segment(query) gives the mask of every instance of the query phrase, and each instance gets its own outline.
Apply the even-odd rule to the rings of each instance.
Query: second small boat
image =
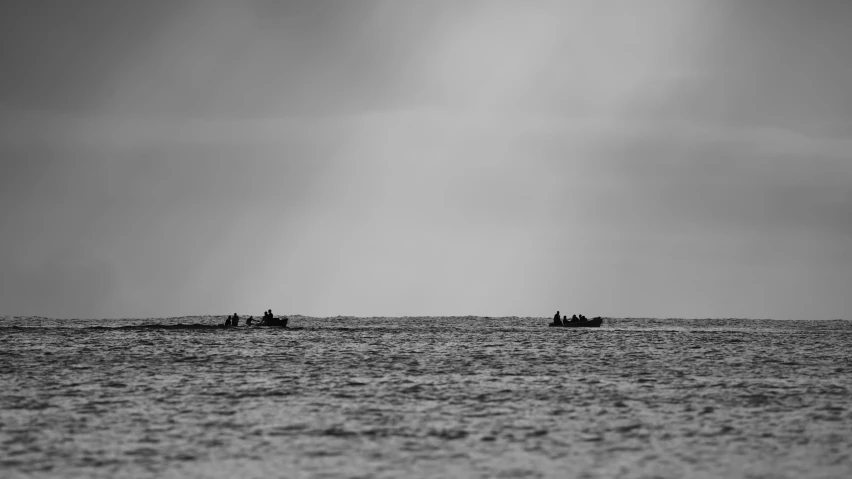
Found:
[[[548,326],[553,327],[565,327],[569,328],[582,327],[600,327],[604,318],[596,318],[584,321],[569,322],[561,324],[554,324],[552,323]]]

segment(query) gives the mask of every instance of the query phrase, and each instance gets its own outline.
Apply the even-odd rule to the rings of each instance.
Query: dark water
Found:
[[[120,326],[149,324],[214,323],[219,319],[199,317],[99,322],[20,318],[0,319],[0,477],[727,477],[852,478],[852,321],[803,322],[738,320],[606,320],[601,329],[547,329],[548,319],[421,318],[326,319],[294,318],[290,324],[303,329],[102,329],[92,325]]]

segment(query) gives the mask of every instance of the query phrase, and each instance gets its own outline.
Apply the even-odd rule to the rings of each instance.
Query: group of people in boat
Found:
[[[287,317],[283,317],[275,318],[271,309],[264,312],[262,320],[256,325],[263,326],[276,326],[287,327],[288,319]],[[237,326],[239,325],[240,317],[235,313],[227,318],[224,324],[225,327]],[[253,316],[249,316],[246,320],[246,326],[251,326],[254,322]]]
[[[570,319],[564,315],[560,317],[560,313],[561,312],[557,311],[553,319],[553,325],[559,325],[559,326],[574,322],[581,322],[589,320],[584,315],[580,314],[581,315],[574,314]]]

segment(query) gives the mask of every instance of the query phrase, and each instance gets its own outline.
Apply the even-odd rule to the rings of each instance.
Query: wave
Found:
[[[546,328],[551,321],[550,317],[487,317],[465,316],[430,317],[316,317],[289,315],[290,323],[287,329],[299,329],[295,326],[326,330],[380,330],[397,331],[401,329],[472,328],[490,331],[498,330],[508,332],[524,329],[535,329]],[[852,321],[843,319],[825,320],[787,320],[719,318],[693,319],[671,318],[626,318],[604,317],[601,330],[644,330],[651,329],[684,331],[723,330],[734,331],[755,330],[852,331]],[[164,318],[86,319],[60,319],[31,316],[0,317],[0,329],[64,329],[133,330],[212,330],[227,329],[223,324],[225,316],[202,315]],[[276,328],[275,326],[241,325],[230,329]]]

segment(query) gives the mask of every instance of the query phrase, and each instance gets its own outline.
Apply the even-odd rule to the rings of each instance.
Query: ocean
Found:
[[[329,318],[291,317],[290,328],[173,329],[151,325],[220,324],[225,317],[200,316],[176,318],[89,320],[10,317],[0,319],[0,473],[1,477],[172,478],[368,477],[633,478],[852,478],[852,321],[826,321],[635,319],[605,319],[601,329],[547,328],[550,318],[485,318],[479,317]]]

